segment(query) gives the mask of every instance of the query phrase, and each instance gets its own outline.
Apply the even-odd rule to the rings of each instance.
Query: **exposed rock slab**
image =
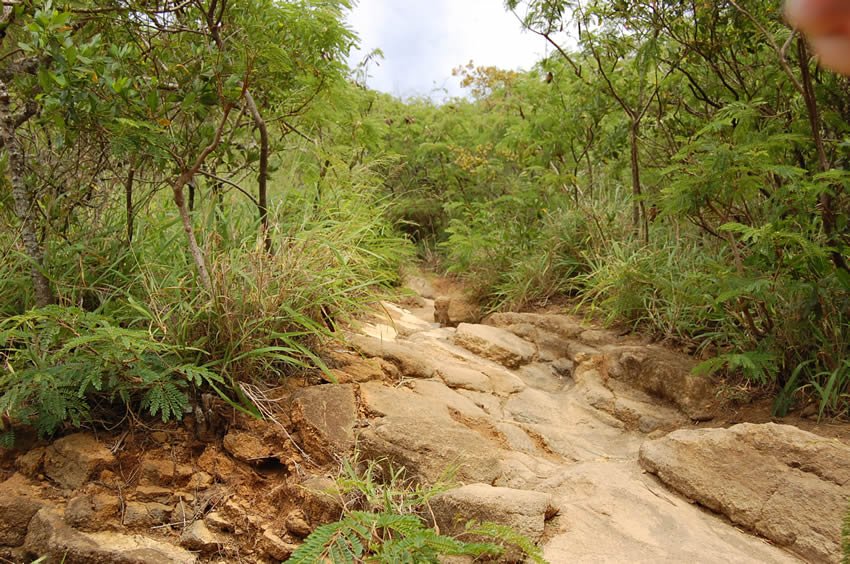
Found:
[[[820,437],[794,427],[772,424],[742,424],[729,429],[681,430],[643,445],[640,452],[640,464],[675,490],[709,508],[725,515],[734,522],[763,536],[811,561],[838,562],[840,553],[840,528],[850,497],[850,447],[839,441]]]
[[[25,543],[26,550],[34,555],[46,557],[49,564],[57,563],[72,564],[194,564],[197,558],[191,553],[181,548],[139,535],[128,535],[108,532],[92,533],[82,533],[71,528],[64,523],[60,514],[45,508],[36,513],[30,524]]]
[[[298,392],[293,400],[291,418],[301,437],[305,450],[320,463],[331,463],[337,456],[343,456],[354,448],[354,428],[358,415],[358,408],[354,384],[339,385],[329,384],[307,388]]]
[[[476,325],[461,323],[454,336],[454,343],[463,347],[485,358],[492,360],[509,368],[517,368],[532,361],[536,352],[535,346],[510,332],[496,327],[484,325]]]
[[[44,465],[46,475],[64,488],[75,489],[80,487],[98,471],[114,463],[115,459],[111,451],[98,441],[91,435],[84,433],[78,433],[61,438],[54,442],[45,452]]]

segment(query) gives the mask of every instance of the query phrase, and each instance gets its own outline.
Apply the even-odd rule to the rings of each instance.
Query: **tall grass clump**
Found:
[[[380,172],[364,164],[328,180],[322,191],[291,190],[277,183],[270,188],[277,197],[270,229],[271,252],[265,251],[255,208],[232,195],[200,201],[194,215],[213,284],[211,294],[199,285],[184,247],[182,227],[166,198],[154,194],[136,219],[133,242],[116,236],[127,223],[118,197],[97,211],[98,218],[78,217],[61,237],[48,237],[46,270],[56,296],[56,303],[43,309],[29,309],[32,297],[25,290],[30,266],[22,257],[13,230],[0,235],[0,252],[11,259],[2,263],[0,305],[0,407],[15,423],[32,425],[45,435],[69,425],[78,426],[111,410],[141,412],[167,420],[181,417],[198,390],[208,390],[234,405],[252,410],[239,387],[242,382],[275,384],[281,378],[302,370],[323,370],[322,347],[337,335],[338,327],[398,282],[401,266],[412,256],[412,246],[382,214],[388,204],[375,194]]]

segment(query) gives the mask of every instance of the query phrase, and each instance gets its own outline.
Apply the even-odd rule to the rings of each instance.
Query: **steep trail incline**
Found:
[[[694,398],[680,410],[624,382],[631,382],[665,395],[649,373],[667,370],[662,376],[683,390],[699,385],[689,382],[688,360],[659,348],[636,345],[609,332],[585,327],[580,320],[562,315],[509,314],[493,316],[482,324],[460,324],[456,329],[432,323],[433,301],[424,299],[420,307],[409,311],[389,303],[350,339],[363,354],[391,362],[401,371],[398,383],[375,381],[359,383],[359,406],[368,419],[357,440],[362,453],[371,458],[389,457],[427,481],[436,480],[449,464],[457,465],[459,481],[478,486],[462,488],[451,508],[461,518],[507,515],[505,520],[532,537],[541,538],[547,560],[554,563],[579,562],[796,562],[796,556],[744,531],[669,489],[640,464],[641,447],[648,439],[664,437],[668,432],[690,424],[683,411],[692,411],[690,419],[702,418]],[[826,541],[811,553],[786,538],[786,547],[817,559],[832,560],[833,540]],[[451,529],[452,524],[441,506],[436,522]],[[758,527],[737,519],[738,523],[763,533]],[[529,492],[546,496],[545,504]]]

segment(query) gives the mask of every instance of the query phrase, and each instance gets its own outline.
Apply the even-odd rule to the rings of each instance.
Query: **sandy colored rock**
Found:
[[[650,394],[673,403],[689,416],[695,419],[705,419],[714,398],[715,385],[709,377],[691,373],[697,362],[687,356],[654,346],[616,346],[606,348],[605,353],[611,361],[608,366],[608,372],[610,376],[624,381]]]
[[[793,427],[771,424],[743,424],[727,429],[681,430],[644,444],[640,452],[640,464],[675,490],[705,506],[726,516],[735,523],[757,533],[811,561],[839,562],[841,523],[850,500],[850,446],[837,440],[824,438]]]
[[[288,532],[297,537],[304,538],[308,536],[312,532],[312,528],[309,524],[303,511],[299,509],[297,509],[288,514],[285,520],[285,526]]]
[[[235,528],[231,522],[221,513],[217,511],[213,511],[204,516],[204,522],[210,529],[221,532],[230,533],[234,532]]]
[[[357,421],[358,410],[354,384],[339,385],[328,384],[307,388],[299,391],[293,398],[291,416],[292,423],[298,431],[304,450],[319,463],[331,463],[339,457],[344,457],[354,448],[354,427]]]
[[[343,509],[343,500],[340,494],[338,485],[330,478],[318,476],[308,478],[292,489],[292,495],[297,501],[299,507],[310,524],[318,526],[340,520]]]
[[[114,528],[120,522],[121,502],[117,495],[108,490],[98,489],[71,499],[66,508],[64,517],[67,524],[77,529],[88,531],[101,531],[105,529]]]
[[[356,383],[360,383],[372,381],[393,380],[397,380],[400,374],[398,368],[390,362],[380,358],[361,358],[359,357],[343,367],[330,370],[338,384]]]
[[[140,535],[128,535],[109,532],[85,533],[74,530],[63,522],[60,514],[45,508],[39,511],[32,520],[25,542],[25,547],[30,554],[46,557],[46,564],[195,564],[196,557],[184,549]]]
[[[78,433],[58,439],[46,449],[44,460],[45,473],[53,480],[63,488],[72,489],[79,488],[94,475],[115,462],[114,456],[103,444],[99,442],[91,435],[84,433]]]
[[[475,325],[463,323],[458,326],[454,339],[454,343],[467,349],[485,358],[492,360],[509,368],[516,368],[531,361],[535,355],[536,349],[532,344],[503,329],[496,327],[484,325]]]
[[[271,445],[266,444],[261,438],[252,433],[236,430],[227,432],[223,440],[223,448],[232,456],[238,460],[248,463],[256,463],[274,456],[274,450]]]
[[[28,483],[22,475],[17,475],[0,484],[0,546],[6,546],[17,547],[23,545],[29,524],[36,513],[45,506],[45,502],[31,495],[26,486]]]
[[[363,354],[369,357],[379,357],[395,364],[404,376],[414,378],[432,378],[438,365],[434,359],[421,352],[419,348],[396,342],[377,339],[373,337],[359,335],[355,335],[350,338],[351,343]]]
[[[455,296],[452,297],[442,296],[435,299],[434,304],[434,321],[444,327],[456,327],[462,323],[478,323],[482,316],[480,308],[476,305],[468,302],[461,297]]]
[[[448,362],[436,371],[436,375],[449,387],[455,389],[463,389],[472,391],[487,392],[493,392],[493,385],[488,377],[480,371],[458,363],[452,363]]]
[[[258,549],[265,554],[270,557],[277,560],[286,560],[298,549],[297,545],[292,544],[283,540],[283,539],[270,529],[266,529],[260,537],[258,543]]]
[[[124,509],[123,524],[127,527],[149,527],[163,524],[170,523],[171,515],[175,507],[156,502],[143,502],[131,501],[126,504]]]
[[[361,432],[359,446],[362,455],[367,459],[388,459],[397,467],[405,467],[409,475],[417,477],[427,483],[436,483],[451,468],[457,468],[456,478],[461,481],[491,482],[499,476],[499,444],[459,423],[424,417],[390,417],[374,422],[372,426]]]
[[[496,523],[508,526],[536,543],[543,535],[546,520],[553,518],[558,511],[551,496],[543,493],[508,488],[494,487],[488,484],[476,483],[451,490],[434,498],[430,503],[437,524],[443,534],[457,535],[463,532],[467,522],[471,521]]]
[[[204,553],[209,553],[214,552],[220,549],[222,545],[222,541],[209,529],[203,520],[196,520],[183,530],[180,537],[180,544],[187,549]]]
[[[168,503],[174,495],[174,493],[172,489],[159,486],[145,485],[139,485],[133,492],[132,496],[134,501],[145,502],[151,502]]]
[[[507,312],[493,314],[484,319],[484,324],[511,330],[516,326],[531,325],[550,333],[553,333],[564,339],[574,339],[588,329],[581,320],[572,316],[562,315],[527,313],[517,313]]]
[[[167,486],[187,479],[191,476],[193,472],[191,467],[183,464],[179,464],[169,458],[160,457],[155,454],[147,454],[139,466],[139,483],[145,485],[160,485]]]

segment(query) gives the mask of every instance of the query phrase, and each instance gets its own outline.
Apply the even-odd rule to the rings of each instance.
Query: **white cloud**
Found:
[[[369,86],[398,96],[429,95],[441,100],[445,95],[433,91],[444,87],[452,97],[463,93],[456,79],[451,76],[451,70],[472,60],[478,65],[495,66],[506,69],[528,69],[547,53],[547,45],[542,38],[523,31],[515,17],[504,9],[502,0],[360,0],[348,18],[349,24],[361,37],[361,48],[352,54],[351,61],[354,65],[371,49],[380,48],[386,57],[379,65],[370,67]]]

